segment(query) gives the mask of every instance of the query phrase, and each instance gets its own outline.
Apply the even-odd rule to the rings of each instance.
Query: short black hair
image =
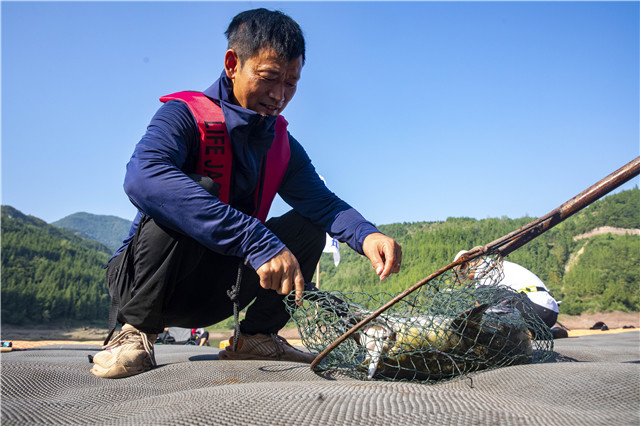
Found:
[[[259,8],[242,12],[234,17],[225,32],[228,42],[228,49],[234,49],[242,63],[256,54],[262,49],[269,48],[274,50],[279,57],[291,61],[301,56],[304,64],[305,60],[305,40],[300,26],[289,16],[279,11],[271,11],[264,8]]]

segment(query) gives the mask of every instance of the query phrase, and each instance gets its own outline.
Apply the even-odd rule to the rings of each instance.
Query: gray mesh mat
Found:
[[[217,349],[192,346],[155,345],[158,368],[138,376],[115,380],[98,379],[89,373],[88,354],[94,354],[100,347],[93,346],[61,345],[1,354],[2,424],[144,424],[163,425],[244,424],[266,425],[346,424],[350,425],[415,424],[605,424],[640,425],[640,332],[630,332],[556,340],[554,357],[547,363],[507,367],[471,374],[473,388],[468,377],[432,384],[399,382],[359,381],[345,377],[317,375],[307,365],[283,362],[251,361],[235,362],[217,360]]]

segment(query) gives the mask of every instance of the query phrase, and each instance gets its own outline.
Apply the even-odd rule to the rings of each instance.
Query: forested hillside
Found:
[[[640,190],[636,188],[610,195],[594,203],[511,254],[509,260],[522,265],[537,274],[562,302],[561,313],[578,314],[584,311],[640,311],[640,235],[601,235],[574,241],[573,237],[602,226],[630,229],[640,229]],[[401,273],[380,283],[367,260],[341,243],[341,261],[338,267],[334,267],[331,254],[323,254],[320,264],[320,287],[328,289],[371,292],[386,291],[394,293],[404,290],[452,261],[457,251],[488,243],[530,222],[533,218],[526,217],[521,219],[495,218],[479,220],[468,218],[449,218],[443,222],[402,223],[378,226],[382,231],[396,239],[403,246],[403,264]],[[566,271],[567,263],[573,254],[572,268]]]
[[[65,320],[103,320],[108,317],[109,298],[104,282],[104,267],[112,251],[98,242],[82,238],[68,231],[52,226],[37,218],[25,215],[10,206],[2,206],[1,239],[1,271],[2,287],[1,291],[2,323],[18,323],[23,324]]]
[[[131,221],[120,218],[116,216],[102,215],[96,215],[83,212],[79,212],[65,217],[57,221],[51,223],[51,225],[71,231],[83,237],[101,242],[113,252],[121,246],[123,241],[128,235],[131,224]]]
[[[574,240],[574,237],[603,226],[640,230],[640,190],[635,188],[605,197],[511,254],[508,259],[520,264],[537,274],[562,302],[561,313],[576,314],[586,311],[640,311],[640,236],[603,234]],[[2,206],[2,323],[38,323],[61,320],[106,321],[108,317],[109,298],[105,287],[103,266],[113,251],[100,243],[85,239],[69,231],[52,226],[39,219],[24,215],[12,207]],[[503,217],[478,220],[470,218],[450,218],[442,222],[399,223],[379,226],[382,231],[398,240],[403,247],[403,266],[401,272],[380,283],[368,260],[341,244],[341,261],[338,267],[334,267],[331,253],[323,254],[320,264],[320,288],[346,291],[393,292],[402,291],[452,261],[458,251],[490,242],[530,222],[533,218],[508,219]]]

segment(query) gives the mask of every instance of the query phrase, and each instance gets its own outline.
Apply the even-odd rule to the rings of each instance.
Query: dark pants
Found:
[[[107,281],[111,295],[119,298],[118,322],[130,324],[144,332],[156,334],[171,326],[194,328],[203,327],[219,322],[233,315],[233,305],[227,292],[235,284],[241,259],[214,253],[189,237],[156,224],[154,220],[148,217],[142,218],[134,238],[125,251],[110,261],[107,270]],[[244,333],[275,333],[283,327],[289,319],[283,296],[260,287],[257,273],[250,267],[244,265],[240,290],[240,308],[243,309],[256,299],[247,310],[240,329]],[[310,282],[325,244],[325,233],[293,210],[284,215],[267,221],[266,226],[282,241],[298,260],[305,282]]]
[[[546,325],[551,328],[555,325],[557,321],[558,313],[554,311],[544,307],[531,302],[531,308]]]

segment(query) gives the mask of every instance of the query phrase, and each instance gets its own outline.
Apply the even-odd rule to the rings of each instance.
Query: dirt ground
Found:
[[[3,341],[13,341],[16,348],[65,343],[101,344],[107,333],[106,329],[90,327],[64,327],[47,325],[43,326],[19,326],[2,324],[0,330],[0,336]],[[611,331],[630,326],[640,329],[640,312],[628,313],[616,311],[608,313],[584,314],[577,316],[573,316],[561,314],[558,319],[560,324],[570,330],[587,330],[597,322],[604,322]],[[210,333],[210,340],[226,340],[233,334],[233,330]],[[299,334],[296,328],[284,328],[279,334],[288,339],[299,339]]]
[[[28,341],[53,340],[87,342],[91,341],[104,340],[107,334],[107,329],[87,327],[78,327],[28,326],[7,325],[3,324],[0,329],[0,335],[2,340],[24,340]],[[217,340],[229,338],[233,334],[233,330],[210,333],[210,339]],[[297,329],[293,328],[284,328],[280,334],[286,338],[298,338],[299,336]]]
[[[595,313],[591,314],[587,313],[575,316],[560,314],[558,320],[559,323],[570,330],[587,329],[591,327],[597,322],[604,322],[609,329],[623,328],[625,326],[633,326],[636,328],[640,328],[640,312],[634,312],[628,313],[617,311],[606,313]]]
[[[102,344],[107,334],[107,329],[91,327],[71,327],[46,325],[42,326],[25,326],[2,324],[0,328],[0,336],[2,341],[9,341],[13,342],[13,347],[18,348],[26,348],[47,345],[69,343]],[[232,329],[227,331],[218,331],[210,333],[210,340],[225,340],[234,334]],[[299,334],[296,328],[284,328],[279,334],[287,339],[299,339]]]

